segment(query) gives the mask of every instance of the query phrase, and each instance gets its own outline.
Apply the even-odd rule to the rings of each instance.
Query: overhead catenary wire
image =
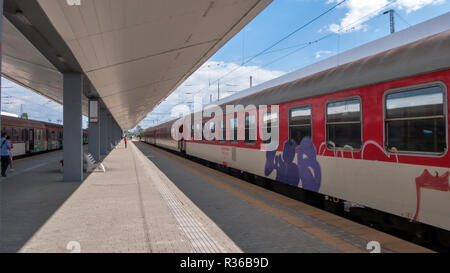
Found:
[[[389,6],[393,4],[397,1],[391,2],[377,10],[359,18],[353,22],[345,26],[343,26],[336,31],[332,33],[325,35],[318,39],[296,45],[274,50],[269,50],[271,49],[286,39],[294,34],[294,32],[298,32],[301,28],[297,28],[296,30],[274,44],[257,54],[251,57],[242,64],[246,64],[258,56],[260,56],[293,48],[297,48],[296,49],[263,65],[252,70],[249,72],[251,73],[257,70],[257,69],[264,68],[275,63],[308,47],[321,41],[331,37],[335,35],[340,35],[340,33],[345,32],[351,29],[355,25],[363,21],[368,17],[373,16],[373,14],[378,13]],[[218,82],[244,66],[242,65],[230,71],[213,82],[214,83]],[[328,12],[335,8],[339,5],[344,3],[346,1],[342,1],[330,9],[329,8]],[[193,92],[193,95],[197,94],[204,91],[206,89],[202,89],[196,92]],[[370,19],[372,20],[381,16],[383,14],[378,15]]]
[[[394,12],[397,16],[399,18],[409,27],[411,27],[411,25],[407,20],[402,17],[400,13],[394,10]]]
[[[341,33],[351,30],[353,26],[361,22],[362,21],[366,21],[366,18],[373,16],[373,14],[379,13],[383,10],[395,4],[399,0],[395,0],[374,11],[359,18],[353,22],[347,25],[342,27],[333,33],[328,34],[316,40],[304,43],[290,47],[286,47],[281,49],[265,52],[265,54],[271,53],[301,46],[300,47],[270,62],[251,71],[250,73],[257,70],[257,69],[264,68],[270,65],[290,56],[310,46],[335,35],[339,35]],[[221,80],[226,77],[240,68],[242,67],[240,66],[231,71],[224,76],[220,77]],[[371,17],[370,21],[383,15],[379,14],[379,15],[372,18]],[[344,4],[341,2],[336,5]],[[258,53],[257,55],[261,56],[262,54]],[[337,7],[335,5],[332,9]],[[250,61],[252,60],[248,60],[247,63]],[[200,92],[204,90],[200,90]]]
[[[232,73],[236,71],[242,67],[256,58],[267,53],[270,50],[279,44],[288,39],[295,34],[313,23],[324,16],[340,6],[346,2],[347,2],[347,0],[343,0],[333,6],[307,22],[299,27],[268,47],[256,54],[250,57],[242,63],[242,65],[237,67],[234,69],[228,72],[224,75],[220,77],[211,84],[214,84],[218,82]],[[202,89],[194,93],[198,93],[203,91],[206,89]]]
[[[374,15],[372,14],[380,13],[378,15],[369,19],[371,20],[375,19],[381,16],[383,16],[380,12],[396,2],[396,1],[389,3],[382,7],[366,15],[359,18],[353,22],[345,26],[343,26],[334,32],[321,37],[321,38],[308,42],[301,44],[303,46],[292,51],[273,60],[268,63],[261,66],[249,72],[251,73],[257,70],[258,69],[267,67],[302,50],[314,44],[316,44],[320,42],[321,41],[336,35],[339,35],[344,32],[351,30],[354,26],[362,21],[365,21],[367,17],[370,17]],[[286,49],[293,48],[291,47],[287,47]]]
[[[296,29],[273,44],[260,52],[244,60],[241,66],[239,66],[220,77],[211,84],[216,83],[225,78],[256,58],[260,56],[282,51],[293,48],[297,48],[296,49],[284,55],[273,60],[268,63],[253,70],[250,73],[258,69],[267,67],[310,46],[335,35],[339,35],[344,32],[346,32],[353,29],[353,26],[363,21],[367,21],[366,17],[371,17],[376,13],[380,13],[384,9],[390,6],[395,4],[399,0],[392,1],[380,8],[375,11],[365,15],[351,23],[345,26],[343,26],[334,32],[326,35],[318,39],[312,41],[299,44],[278,49],[270,50],[272,49],[299,31],[311,24],[315,21],[324,16],[346,2],[348,0],[345,0],[338,3],[332,7]],[[193,94],[197,94],[206,90],[206,87],[196,92],[193,92]],[[408,26],[411,26],[403,17],[399,16]],[[372,20],[378,18],[383,14],[380,14],[368,20]],[[397,11],[397,15],[399,15]]]
[[[351,27],[359,23],[364,20],[368,17],[372,16],[375,13],[379,13],[380,11],[393,4],[395,2],[392,2],[375,11],[360,18],[346,26],[344,26],[339,29],[334,33],[331,33],[313,41],[309,42],[303,47],[294,50],[270,62],[260,67],[260,68],[264,68],[285,58],[299,51],[319,42],[335,35],[339,35],[341,33],[352,29]],[[381,16],[383,15],[381,14],[370,19],[372,20]]]

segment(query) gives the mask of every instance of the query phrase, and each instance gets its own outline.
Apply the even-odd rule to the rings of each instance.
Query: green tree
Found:
[[[22,119],[28,119],[28,114],[26,113],[22,113],[21,116]]]
[[[134,130],[134,135],[137,137],[141,137],[141,133],[144,131],[142,127],[139,125],[137,125],[135,131]]]

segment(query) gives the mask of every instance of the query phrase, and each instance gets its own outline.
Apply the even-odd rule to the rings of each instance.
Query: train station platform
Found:
[[[81,183],[61,182],[63,178],[52,161],[46,165],[37,159],[30,159],[43,166],[14,174],[2,181],[2,204],[0,230],[0,252],[69,252],[74,249],[86,252],[203,253],[306,253],[368,253],[367,244],[371,241],[380,242],[382,252],[431,252],[424,248],[278,194],[152,146],[140,142],[129,143],[127,150],[121,142],[103,161],[107,173],[92,173]],[[59,158],[55,153],[42,156],[48,158]]]

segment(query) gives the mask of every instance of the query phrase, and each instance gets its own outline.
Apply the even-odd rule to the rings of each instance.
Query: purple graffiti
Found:
[[[321,184],[321,169],[316,157],[316,149],[311,139],[306,137],[302,139],[302,140],[298,150],[297,158],[299,177],[302,183],[302,188],[310,191],[317,192],[319,191]]]
[[[316,158],[316,149],[310,138],[304,137],[299,146],[292,140],[284,142],[283,155],[276,155],[276,151],[270,151],[266,152],[265,176],[269,176],[275,169],[276,173],[276,180],[293,186],[299,186],[299,182],[302,181],[302,188],[311,191],[318,192],[321,185],[321,170]],[[297,160],[297,165],[293,162],[296,152],[298,146]]]
[[[295,157],[297,144],[295,141],[287,141],[284,143],[283,154],[281,155],[276,155],[276,151],[268,151],[266,154],[266,160],[265,175],[269,176],[275,169],[277,174],[276,180],[290,185],[298,186],[299,181],[298,170],[297,166],[293,161]]]

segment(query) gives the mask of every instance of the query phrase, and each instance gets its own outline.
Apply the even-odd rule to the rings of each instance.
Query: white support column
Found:
[[[79,182],[83,180],[83,143],[82,120],[82,105],[83,83],[83,78],[82,74],[74,73],[67,73],[63,75],[63,113],[64,117],[63,138],[64,177],[64,181]]]

